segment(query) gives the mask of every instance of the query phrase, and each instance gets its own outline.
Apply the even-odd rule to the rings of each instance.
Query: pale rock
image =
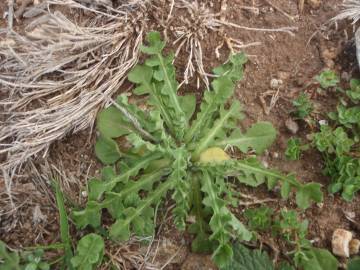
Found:
[[[88,196],[87,191],[85,191],[85,190],[81,192],[82,197],[86,198]]]
[[[349,231],[342,229],[336,229],[333,234],[332,239],[332,252],[336,255],[340,257],[349,257],[350,253],[349,244],[352,239],[352,233]]]
[[[33,212],[33,222],[34,224],[38,224],[42,222],[42,221],[46,221],[47,217],[47,216],[43,214],[41,210],[39,205],[37,204],[34,209]]]
[[[285,123],[286,128],[294,135],[298,132],[299,128],[298,124],[292,119],[290,118],[288,118]]]
[[[328,121],[326,120],[319,120],[319,125],[328,125]]]
[[[349,250],[351,255],[354,255],[359,253],[360,247],[360,240],[358,239],[352,239],[349,244]]]
[[[277,159],[279,158],[279,153],[277,152],[272,152],[271,154],[272,158]]]
[[[284,82],[280,79],[277,79],[273,78],[270,82],[270,88],[273,89],[278,89],[283,83]]]

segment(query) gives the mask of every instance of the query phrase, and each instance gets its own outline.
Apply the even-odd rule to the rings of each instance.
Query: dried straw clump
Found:
[[[0,165],[3,169],[4,178],[10,179],[15,175],[22,164],[30,158],[41,153],[45,155],[51,143],[62,138],[69,133],[78,131],[93,126],[97,112],[115,92],[120,90],[127,73],[138,61],[139,49],[144,33],[144,16],[146,1],[131,1],[114,9],[110,7],[104,12],[87,7],[72,0],[53,0],[47,2],[46,6],[42,11],[43,15],[32,21],[25,29],[25,35],[12,32],[0,41],[0,85],[3,92],[6,96],[0,103],[5,109],[5,116],[0,131],[0,154],[6,155],[5,161]],[[67,8],[76,8],[78,12],[87,12],[90,19],[81,25],[74,22],[56,9],[57,5],[63,5]],[[7,189],[10,189],[10,182],[5,180]]]
[[[209,86],[208,75],[204,69],[203,60],[203,52],[201,42],[209,32],[219,31],[220,24],[215,22],[216,15],[210,11],[210,9],[204,4],[200,4],[196,1],[191,2],[184,0],[176,2],[175,7],[186,11],[186,16],[181,16],[180,20],[182,24],[174,27],[173,32],[175,36],[175,40],[172,44],[177,45],[175,56],[177,56],[184,48],[188,55],[183,79],[185,83],[189,83],[189,79],[196,75],[197,77],[197,81],[198,87],[201,79],[207,87]]]
[[[360,20],[360,1],[358,0],[345,0],[343,4],[342,5],[342,10],[338,15],[334,17],[331,21],[337,21],[345,19],[351,19],[353,24]]]

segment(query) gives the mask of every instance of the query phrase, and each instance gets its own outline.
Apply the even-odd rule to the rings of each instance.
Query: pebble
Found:
[[[350,81],[351,77],[351,76],[348,72],[344,71],[341,73],[341,79],[345,81]]]
[[[279,153],[277,152],[272,152],[271,154],[272,158],[277,159],[279,158]]]
[[[349,251],[351,255],[354,255],[359,253],[360,247],[360,240],[356,239],[352,239],[349,244]]]
[[[37,204],[33,210],[33,223],[36,224],[43,222],[41,221],[45,221],[47,220],[47,216],[42,213],[41,209],[39,204]]]
[[[284,82],[280,79],[277,79],[273,78],[272,80],[271,78],[270,84],[270,88],[273,89],[278,89],[283,83]]]
[[[326,120],[319,120],[319,125],[328,125],[328,121]]]
[[[332,252],[336,255],[340,257],[346,257],[346,258],[350,256],[350,251],[349,246],[350,242],[352,239],[352,233],[349,231],[342,229],[336,229],[333,234],[332,239]]]
[[[289,118],[285,121],[285,125],[288,130],[294,135],[298,132],[299,128],[298,124],[293,120],[294,119]]]

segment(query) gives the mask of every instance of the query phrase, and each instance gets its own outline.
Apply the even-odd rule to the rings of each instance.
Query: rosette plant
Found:
[[[229,209],[230,204],[236,202],[236,188],[229,184],[228,178],[236,179],[239,183],[254,187],[265,184],[271,189],[280,184],[282,197],[287,199],[292,190],[296,190],[296,201],[300,207],[305,208],[309,206],[311,200],[318,202],[322,199],[319,183],[300,184],[293,175],[283,175],[277,171],[265,168],[256,159],[253,154],[260,154],[273,143],[276,137],[276,131],[270,122],[257,122],[245,132],[238,127],[239,120],[243,119],[242,107],[238,101],[231,99],[237,82],[243,77],[244,64],[248,61],[243,53],[230,55],[228,62],[213,70],[214,76],[210,89],[206,90],[198,110],[196,110],[196,97],[192,94],[178,95],[179,84],[176,80],[173,54],[164,55],[163,51],[165,43],[157,32],[147,34],[146,43],[140,50],[149,57],[143,63],[136,65],[128,75],[128,80],[136,86],[132,92],[139,97],[136,102],[129,102],[127,95],[121,94],[112,105],[100,112],[97,122],[97,128],[100,134],[95,147],[96,156],[106,165],[103,169],[101,178],[90,180],[88,184],[88,201],[85,209],[73,212],[73,218],[78,227],[83,228],[89,226],[97,228],[102,225],[101,219],[104,208],[112,216],[113,222],[109,229],[109,238],[118,241],[127,241],[132,235],[143,236],[152,235],[155,227],[154,220],[154,209],[165,200],[171,199],[175,204],[171,211],[174,223],[179,230],[186,230],[193,235],[192,250],[198,252],[212,252],[214,262],[221,268],[231,260],[233,254],[231,242],[234,238],[245,241],[251,240],[252,234]],[[225,151],[230,148],[242,152],[246,156],[251,150],[252,156],[242,159],[233,158]]]

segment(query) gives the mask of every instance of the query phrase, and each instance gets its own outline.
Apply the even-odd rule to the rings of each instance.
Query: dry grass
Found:
[[[41,154],[45,156],[49,146],[53,141],[60,139],[70,132],[75,132],[92,126],[98,109],[106,103],[108,97],[120,90],[128,71],[136,64],[139,54],[139,48],[144,34],[143,15],[143,3],[138,5],[121,7],[107,14],[85,7],[73,1],[49,1],[48,9],[43,10],[44,14],[33,21],[25,28],[26,34],[22,35],[12,32],[0,42],[0,83],[8,98],[1,101],[1,105],[5,107],[6,119],[0,132],[1,149],[0,154],[7,154],[7,159],[2,166],[11,179],[16,173],[18,168],[31,157]],[[76,8],[78,13],[86,10],[91,16],[91,22],[83,26],[76,24],[59,11],[56,11],[53,7],[60,4]],[[135,9],[131,12],[121,11],[128,8]]]
[[[355,24],[360,18],[360,1],[358,0],[345,0],[343,4],[342,5],[342,11],[336,16],[331,20],[336,22],[340,20],[347,19],[352,20],[352,23]]]

